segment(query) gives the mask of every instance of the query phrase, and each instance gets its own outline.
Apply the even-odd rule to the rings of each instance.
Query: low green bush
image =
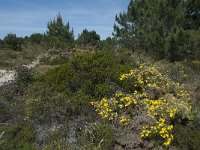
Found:
[[[114,140],[114,133],[112,127],[109,125],[104,123],[96,122],[97,123],[88,124],[90,125],[86,126],[84,130],[81,134],[79,138],[79,141],[81,145],[82,149],[88,149],[105,150],[111,150],[113,148]]]
[[[22,50],[23,38],[20,38],[15,35],[17,34],[8,33],[10,34],[7,34],[4,38],[4,46],[6,49],[10,49],[16,51],[21,51]]]
[[[176,125],[175,128],[175,132],[174,137],[175,137],[174,141],[176,146],[177,146],[179,150],[186,149],[192,150],[196,150],[200,149],[200,132],[195,130],[196,129],[191,128],[187,126],[180,125]]]
[[[82,106],[89,106],[91,101],[114,94],[116,90],[120,88],[120,83],[118,77],[121,72],[125,71],[128,67],[121,65],[110,55],[106,53],[86,53],[74,57],[67,62],[57,67],[46,72],[45,76],[35,78],[35,82],[28,86],[25,93],[23,106],[25,115],[30,119],[46,119],[53,114],[66,115],[76,114],[80,114]]]
[[[36,137],[36,133],[33,127],[28,123],[20,125],[19,124],[15,125],[11,125],[3,126],[0,127],[0,132],[2,136],[1,135],[0,142],[0,149],[5,150],[28,150],[26,149],[32,150],[36,150],[36,146],[35,148],[34,143]]]
[[[33,74],[32,70],[29,69],[25,67],[21,66],[19,67],[17,67],[16,70],[17,74],[15,84],[15,91],[17,95],[23,95],[23,93],[28,85],[29,84],[33,81]]]

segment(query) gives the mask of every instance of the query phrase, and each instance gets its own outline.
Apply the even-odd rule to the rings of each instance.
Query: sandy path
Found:
[[[17,74],[15,70],[8,70],[10,71],[6,70],[1,70],[0,68],[0,88],[1,86],[11,83],[14,79],[15,81],[15,78]],[[21,65],[28,68],[29,69],[33,68],[40,63],[40,58],[41,60],[42,56],[46,56],[48,55],[48,51],[47,53],[39,55],[36,60],[31,63],[26,65]]]
[[[33,68],[38,64],[40,63],[40,59],[38,57],[36,60],[31,63],[27,65],[21,65],[28,68],[29,69]]]

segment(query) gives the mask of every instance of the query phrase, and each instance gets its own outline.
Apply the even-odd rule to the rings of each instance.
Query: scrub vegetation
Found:
[[[0,87],[0,150],[61,150],[65,149],[74,150],[118,150],[153,149],[196,150],[200,149],[200,54],[200,5],[199,0],[131,0],[128,7],[127,11],[116,15],[113,31],[113,36],[102,41],[97,32],[84,29],[75,40],[74,32],[69,22],[65,23],[60,14],[47,23],[47,33],[35,33],[26,37],[19,37],[15,34],[10,33],[0,40],[0,69],[15,70],[16,74],[15,80]]]

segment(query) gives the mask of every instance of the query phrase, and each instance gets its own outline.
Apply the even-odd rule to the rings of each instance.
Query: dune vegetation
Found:
[[[12,71],[16,73],[12,80],[0,86],[0,149],[5,150],[69,150],[136,150],[145,149],[160,150],[164,149],[177,150],[200,150],[200,4],[199,0],[131,0],[128,7],[127,11],[116,15],[113,31],[113,36],[101,41],[100,36],[94,31],[85,30],[75,39],[73,30],[69,22],[65,23],[60,14],[47,23],[47,30],[46,34],[36,33],[26,37],[19,37],[15,34],[10,33],[0,40],[0,69]]]

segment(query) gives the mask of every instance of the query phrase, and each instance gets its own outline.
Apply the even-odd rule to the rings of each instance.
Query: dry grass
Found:
[[[43,53],[45,53],[46,50],[40,46],[36,45],[32,45],[28,44],[25,46],[24,46],[22,51],[18,51],[8,50],[0,50],[0,68],[3,69],[13,69],[20,66],[24,64],[28,64],[30,63],[37,58],[37,56]]]

